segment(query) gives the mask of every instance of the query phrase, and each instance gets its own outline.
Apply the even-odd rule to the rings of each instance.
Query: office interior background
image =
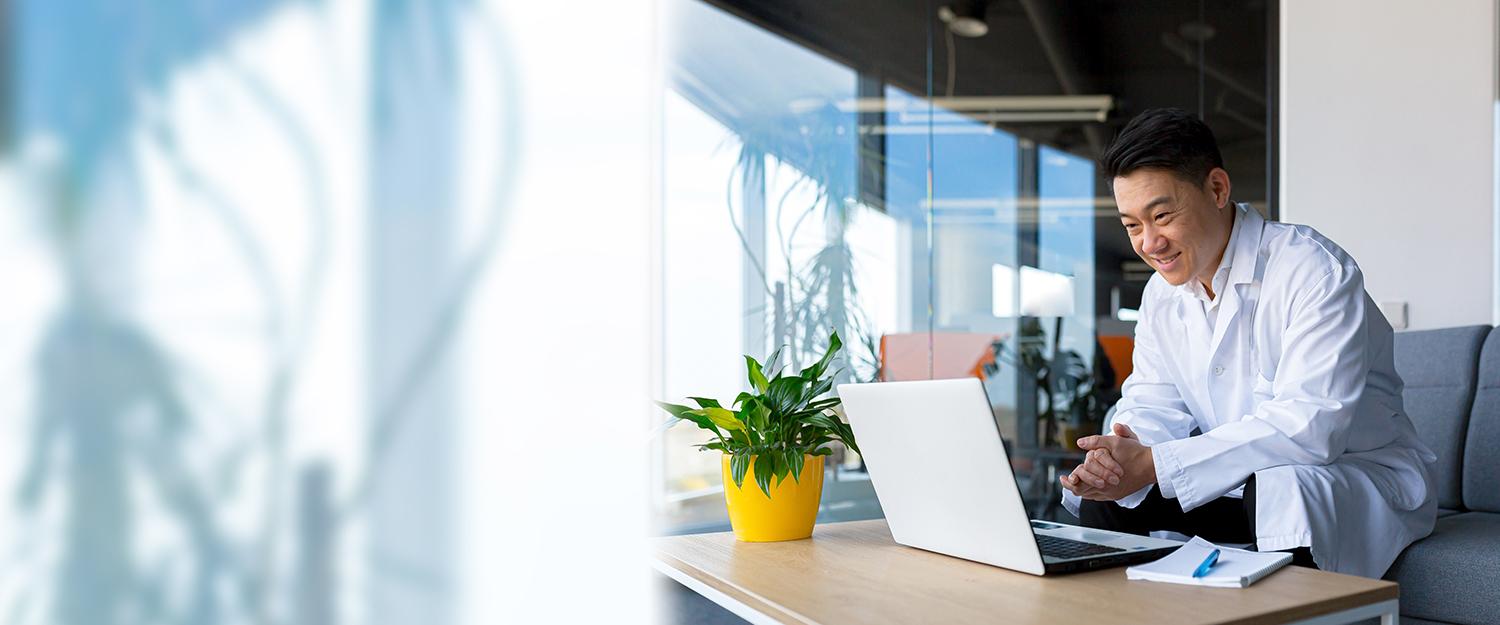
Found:
[[[1066,441],[1097,428],[1128,372],[1133,317],[1150,270],[1133,255],[1092,159],[1134,113],[1169,105],[1199,113],[1216,131],[1239,200],[1270,217],[1315,226],[1345,246],[1366,270],[1369,290],[1398,328],[1418,329],[1496,322],[1496,9],[1493,0],[1438,3],[1256,0],[915,2],[659,0],[644,3],[379,0],[112,3],[0,1],[0,416],[0,613],[14,623],[430,623],[592,619],[691,620],[703,607],[658,585],[645,566],[645,536],[727,529],[717,457],[694,448],[702,433],[667,422],[648,400],[732,396],[744,388],[742,354],[807,363],[835,330],[846,340],[840,382],[982,376],[1033,514],[1057,519],[1055,476],[1081,457]],[[819,520],[875,519],[881,512],[857,455],[835,454]]]
[[[847,343],[840,382],[982,376],[1028,503],[1039,518],[1062,514],[1054,481],[1083,457],[1068,441],[1098,430],[1129,369],[1134,320],[1150,269],[1134,255],[1094,160],[1122,124],[1141,110],[1172,105],[1198,112],[1214,127],[1234,181],[1234,198],[1274,215],[1271,145],[1274,13],[1265,2],[1070,3],[1024,2],[897,3],[683,2],[666,4],[665,98],[662,106],[661,333],[663,395],[732,397],[745,385],[741,352],[762,359],[782,345],[792,367],[817,357],[835,330]],[[704,435],[693,427],[670,429],[661,439],[661,524],[670,531],[727,527],[717,458],[692,448]],[[842,455],[824,496],[825,518],[877,518],[880,509],[857,457]]]

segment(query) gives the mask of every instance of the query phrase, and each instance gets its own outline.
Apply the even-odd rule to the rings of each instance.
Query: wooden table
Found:
[[[1085,615],[1094,611],[1097,623],[1298,623],[1329,625],[1380,616],[1382,625],[1396,625],[1398,589],[1395,583],[1289,566],[1245,589],[1223,589],[1126,580],[1123,567],[1070,575],[1038,577],[895,544],[884,520],[818,525],[812,539],[777,543],[741,543],[728,533],[677,536],[654,539],[654,568],[753,623],[1077,623],[1089,620]]]

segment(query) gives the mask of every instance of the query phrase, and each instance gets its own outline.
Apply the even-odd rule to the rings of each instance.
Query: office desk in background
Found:
[[[1126,580],[1123,567],[1072,575],[1037,577],[895,544],[884,520],[819,525],[810,540],[775,543],[741,543],[728,533],[676,536],[653,539],[654,568],[752,623],[834,624],[839,623],[1082,623],[1088,611],[1101,611],[1099,623],[1146,624],[1179,623],[1294,623],[1330,625],[1380,617],[1382,625],[1396,625],[1398,589],[1395,583],[1288,566],[1247,589],[1220,589]]]

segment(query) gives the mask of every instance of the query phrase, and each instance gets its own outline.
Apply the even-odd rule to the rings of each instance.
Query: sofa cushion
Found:
[[[1495,606],[1500,606],[1500,513],[1468,512],[1439,519],[1432,535],[1408,547],[1393,565],[1385,577],[1400,584],[1401,614],[1419,618],[1457,623],[1491,623],[1495,621]]]
[[[1462,480],[1464,505],[1468,509],[1489,512],[1500,512],[1500,470],[1500,331],[1491,333],[1485,344],[1480,361],[1478,385],[1467,431]],[[1454,507],[1441,503],[1442,507]]]
[[[1492,333],[1488,325],[1397,333],[1394,344],[1395,365],[1405,384],[1404,405],[1418,433],[1437,456],[1435,477],[1439,507],[1458,508],[1462,505],[1462,478],[1464,444],[1475,391],[1482,346]]]

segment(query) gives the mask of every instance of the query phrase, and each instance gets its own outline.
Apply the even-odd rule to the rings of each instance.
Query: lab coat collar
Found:
[[[1235,285],[1252,283],[1256,280],[1257,257],[1263,229],[1264,220],[1249,204],[1239,203],[1235,205],[1236,215],[1229,240],[1220,266],[1229,265],[1229,277],[1221,290],[1225,292],[1233,292]],[[1190,300],[1195,297],[1195,289],[1201,289],[1194,279],[1176,287],[1179,296]],[[1224,293],[1216,293],[1216,297],[1225,298]]]
[[[1219,296],[1223,298],[1218,319],[1214,326],[1210,352],[1216,356],[1223,343],[1227,328],[1231,326],[1236,315],[1247,304],[1244,300],[1249,299],[1248,307],[1253,311],[1258,294],[1259,269],[1262,265],[1259,255],[1259,249],[1265,222],[1249,204],[1239,203],[1237,207],[1236,224],[1237,232],[1232,235],[1226,254],[1233,253],[1234,257],[1227,283]],[[1249,285],[1243,291],[1239,285]]]
[[[1221,256],[1221,260],[1210,280],[1215,296],[1210,297],[1207,290],[1199,280],[1193,279],[1187,281],[1178,287],[1179,291],[1184,291],[1193,298],[1201,300],[1206,306],[1216,305],[1224,300],[1223,292],[1232,285],[1230,278],[1238,249],[1237,241],[1244,220],[1236,212],[1232,219],[1232,229],[1226,241],[1226,248]]]
[[[1237,214],[1235,227],[1238,231],[1233,237],[1231,243],[1234,255],[1227,287],[1231,288],[1238,284],[1250,284],[1256,279],[1257,259],[1264,226],[1264,219],[1249,204],[1239,202],[1236,206]]]

